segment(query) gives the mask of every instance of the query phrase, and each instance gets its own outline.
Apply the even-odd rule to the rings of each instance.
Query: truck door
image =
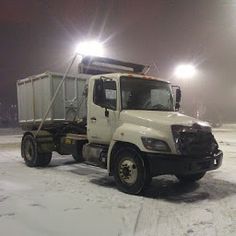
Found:
[[[112,138],[113,132],[116,127],[117,107],[117,88],[116,81],[109,79],[103,79],[103,83],[102,83],[104,91],[104,97],[102,98],[99,92],[101,84],[101,79],[94,80],[90,87],[92,92],[90,95],[88,106],[88,122],[87,126],[88,130],[88,137],[89,141],[94,143],[109,144]],[[106,108],[104,108],[104,103],[106,104]]]

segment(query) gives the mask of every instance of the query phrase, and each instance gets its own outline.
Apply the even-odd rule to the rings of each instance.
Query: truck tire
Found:
[[[74,154],[73,152],[72,155],[73,157],[76,162],[81,163],[79,162],[84,162],[84,159],[82,153],[83,146],[86,142],[87,144],[87,141],[76,141],[76,146]]]
[[[143,160],[141,155],[139,151],[132,147],[127,146],[118,150],[114,158],[113,172],[116,184],[118,189],[123,192],[131,194],[139,194],[144,188],[145,184],[149,184],[150,178],[147,179],[147,171]]]
[[[73,159],[77,162],[80,163],[84,161],[84,158],[79,154],[72,154]]]
[[[204,176],[206,172],[203,172],[195,174],[183,175],[176,175],[176,177],[177,177],[179,181],[184,182],[194,182],[199,180]]]
[[[48,166],[51,161],[52,157],[52,153],[47,153],[43,154],[39,154],[39,161],[38,166],[40,167],[44,167]]]
[[[144,187],[142,191],[143,192],[145,192],[151,184],[152,182],[152,177],[150,173],[150,170],[146,168],[146,177]]]
[[[52,157],[52,153],[46,153],[42,154],[38,153],[36,140],[35,139],[32,135],[28,134],[23,137],[21,145],[21,153],[26,165],[30,167],[43,167],[47,166],[50,162]]]

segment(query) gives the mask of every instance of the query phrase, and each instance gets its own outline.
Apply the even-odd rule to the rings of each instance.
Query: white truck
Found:
[[[63,76],[59,74],[49,72],[17,81],[19,123],[25,131],[22,139],[21,148],[22,157],[28,167],[44,167],[50,163],[53,151],[63,154],[71,154],[77,162],[86,162],[107,169],[109,175],[113,175],[119,190],[132,194],[139,194],[146,188],[151,181],[152,177],[167,174],[174,175],[181,181],[196,181],[202,178],[206,172],[221,167],[223,155],[212,133],[209,124],[185,115],[178,112],[180,106],[181,92],[179,86],[173,86],[167,81],[148,76],[143,73],[146,66],[105,58],[84,57],[79,66],[80,71],[76,77],[66,76],[65,82],[61,83]]]

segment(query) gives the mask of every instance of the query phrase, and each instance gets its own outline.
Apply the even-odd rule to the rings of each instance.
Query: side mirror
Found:
[[[94,103],[102,107],[105,107],[105,96],[104,81],[101,79],[97,79],[99,80],[95,80],[94,93]]]
[[[182,89],[178,88],[176,90],[176,103],[180,103],[181,101],[181,90]]]
[[[101,79],[95,80],[94,93],[94,103],[98,105],[103,108],[105,108],[105,117],[109,117],[109,113],[108,109],[107,111],[108,107],[106,103],[106,97],[105,93],[104,80],[100,78]]]
[[[175,102],[176,102],[175,106],[175,110],[178,111],[180,109],[181,95],[181,90],[179,86],[172,86],[172,88],[175,88],[175,98],[176,96]]]

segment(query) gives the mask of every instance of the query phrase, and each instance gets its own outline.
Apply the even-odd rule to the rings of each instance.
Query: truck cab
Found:
[[[108,170],[108,174],[114,176],[118,189],[126,193],[139,194],[146,188],[151,181],[152,177],[166,174],[175,175],[180,181],[191,182],[201,179],[207,171],[219,168],[222,162],[223,154],[219,149],[216,141],[212,133],[210,124],[185,115],[179,112],[181,97],[180,87],[172,86],[168,81],[134,72],[123,72],[98,74],[91,76],[87,82],[86,90],[84,94],[87,102],[87,112],[84,125],[84,132],[72,127],[59,136],[55,135],[55,131],[45,128],[37,138],[32,130],[23,136],[22,143],[22,157],[29,163],[29,158],[35,160],[34,154],[42,159],[54,150],[62,154],[72,154],[77,161],[85,161],[99,166]],[[31,135],[34,139],[27,143],[27,135]]]

